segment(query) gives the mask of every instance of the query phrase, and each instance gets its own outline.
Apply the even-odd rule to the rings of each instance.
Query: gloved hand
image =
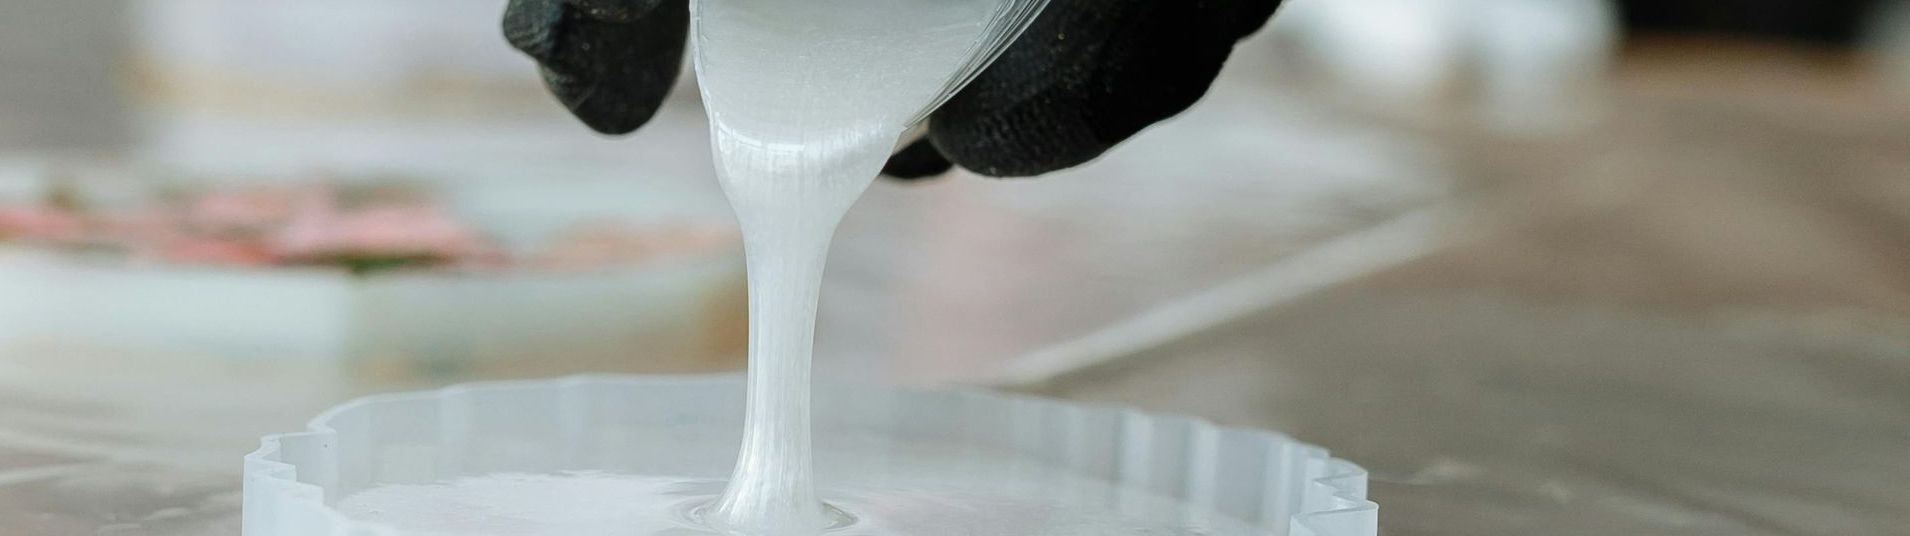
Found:
[[[1182,112],[1207,92],[1236,43],[1266,24],[1281,0],[1053,0],[1024,35],[976,80],[930,116],[928,135],[895,155],[883,172],[902,179],[938,175],[957,165],[990,177],[1034,176],[1089,162],[1148,126]],[[677,79],[689,26],[687,0],[511,0],[503,21],[508,41],[541,63],[545,82],[566,107],[593,129],[609,135],[633,132],[652,117]]]

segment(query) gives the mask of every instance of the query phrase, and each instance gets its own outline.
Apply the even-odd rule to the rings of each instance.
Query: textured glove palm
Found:
[[[1207,92],[1236,43],[1265,24],[1281,0],[1051,0],[1050,5],[1000,59],[931,116],[927,136],[894,156],[884,173],[903,178],[934,176],[957,165],[980,174],[1001,177],[1034,176],[1088,162],[1152,124],[1182,112]],[[562,103],[591,128],[606,134],[626,134],[653,117],[678,77],[689,26],[687,0],[512,0],[503,21],[508,41],[540,63],[546,84]]]

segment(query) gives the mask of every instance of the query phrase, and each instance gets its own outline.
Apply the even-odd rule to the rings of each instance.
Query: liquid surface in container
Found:
[[[1065,473],[1046,463],[1007,453],[944,445],[890,443],[880,438],[832,438],[818,464],[825,474],[821,497],[856,517],[844,526],[824,532],[833,536],[1103,536],[1144,535],[1265,536],[1270,532],[1213,512],[1156,495]],[[724,487],[720,479],[618,475],[601,473],[491,475],[442,483],[377,487],[345,498],[337,507],[354,518],[378,521],[417,535],[500,536],[693,536],[723,534],[698,518],[697,510]],[[702,452],[720,458],[724,450],[713,440]],[[695,467],[710,464],[678,461]]]

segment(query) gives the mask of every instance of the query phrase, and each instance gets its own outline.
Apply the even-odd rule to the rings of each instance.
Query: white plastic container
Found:
[[[353,519],[332,506],[343,497],[380,485],[429,483],[503,473],[551,473],[569,471],[635,471],[660,465],[657,457],[697,430],[739,430],[743,393],[740,377],[582,377],[545,381],[476,384],[426,392],[370,397],[342,405],[316,418],[306,432],[268,437],[244,460],[243,535],[248,536],[404,536],[406,531]],[[1220,427],[1193,419],[978,392],[914,391],[879,388],[819,389],[816,414],[820,438],[835,432],[873,433],[895,438],[1008,450],[1073,473],[1205,506],[1279,536],[1371,536],[1377,534],[1377,505],[1365,499],[1367,473],[1351,463],[1331,458],[1326,451],[1274,433]]]

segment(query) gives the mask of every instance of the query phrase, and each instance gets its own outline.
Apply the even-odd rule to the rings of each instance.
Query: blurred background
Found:
[[[821,375],[850,381],[978,385],[1182,413],[1287,432],[1368,467],[1386,535],[1905,534],[1910,518],[1910,119],[1910,1],[1884,0],[1290,0],[1272,28],[1244,44],[1207,101],[1091,165],[1032,182],[957,176],[922,184],[878,184],[843,226],[831,263],[817,345]],[[265,433],[298,430],[309,416],[353,395],[466,381],[597,372],[679,373],[739,370],[745,330],[740,256],[731,219],[712,180],[702,115],[689,80],[654,124],[624,140],[592,136],[542,93],[532,63],[506,47],[496,27],[503,0],[0,0],[0,534],[237,534],[239,458]]]

